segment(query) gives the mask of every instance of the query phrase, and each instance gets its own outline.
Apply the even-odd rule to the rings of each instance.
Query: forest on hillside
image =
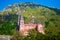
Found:
[[[60,40],[60,15],[57,15],[60,14],[58,11],[57,12],[47,7],[41,6],[41,5],[38,5],[33,3],[20,3],[17,5],[18,4],[10,5],[4,9],[4,10],[0,12],[0,35],[13,35],[13,39],[10,40]],[[25,23],[36,23],[38,22],[45,25],[45,32],[47,34],[44,35],[40,33],[33,29],[32,31],[30,31],[29,36],[26,37],[22,37],[21,35],[19,36],[19,33],[18,32],[16,33],[17,21],[18,21],[18,16],[19,14],[22,14],[23,17],[24,17],[24,21]],[[33,21],[32,19],[34,19],[34,22]],[[18,13],[20,13],[18,14]],[[16,36],[16,35],[18,35]]]

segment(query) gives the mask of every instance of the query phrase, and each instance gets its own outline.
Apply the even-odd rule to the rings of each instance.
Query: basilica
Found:
[[[35,29],[39,32],[43,34],[45,34],[44,29],[44,25],[40,24],[31,24],[33,23],[26,24],[25,25],[23,16],[20,15],[18,18],[18,24],[17,28],[19,32],[23,33],[23,35],[28,35],[29,31],[29,30],[34,29]]]

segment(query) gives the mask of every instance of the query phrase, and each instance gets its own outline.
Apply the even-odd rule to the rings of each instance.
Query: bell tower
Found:
[[[22,15],[20,15],[19,26],[19,32],[20,30],[24,25],[24,20]]]
[[[17,28],[19,32],[20,30],[20,28],[24,26],[24,20],[22,15],[18,15],[18,25]]]

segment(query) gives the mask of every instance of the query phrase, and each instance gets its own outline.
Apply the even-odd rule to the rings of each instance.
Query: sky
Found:
[[[50,7],[59,8],[60,10],[60,0],[0,0],[0,10],[2,10],[6,7],[11,4],[13,4],[21,2],[32,2],[38,4],[39,4]]]

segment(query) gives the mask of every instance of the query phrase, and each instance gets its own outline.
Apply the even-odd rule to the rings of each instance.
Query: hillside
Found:
[[[57,15],[60,15],[60,9],[54,8],[48,8],[55,11]]]
[[[59,38],[60,36],[59,36],[59,33],[60,33],[60,15],[59,15],[60,14],[60,11],[59,11],[60,9],[58,9],[57,10],[55,8],[50,8],[42,5],[36,4],[35,3],[31,3],[32,2],[18,3],[18,4],[12,4],[12,5],[9,5],[4,10],[0,12],[0,35],[14,35],[15,31],[16,31],[16,27],[17,27],[18,15],[21,14],[24,17],[24,21],[25,23],[37,23],[37,22],[42,24],[45,25],[45,31],[47,36],[45,36],[41,34],[41,36],[38,35],[40,37],[42,36],[43,37],[43,36],[48,39],[48,37],[51,38],[50,40],[54,37],[55,38],[56,35],[56,38]],[[35,37],[34,35],[32,37]],[[33,21],[35,21],[33,22]],[[58,14],[58,15],[57,15]],[[34,19],[34,20],[33,19]],[[32,33],[33,34],[33,33]]]
[[[47,8],[56,12],[56,14],[60,15],[60,9],[49,7],[43,5],[37,4],[30,2],[26,2],[24,3],[23,1],[22,3],[14,4],[7,6],[5,9],[11,8],[15,6],[15,7],[18,6],[21,8],[24,8],[28,6],[32,8],[40,7],[41,8]]]

